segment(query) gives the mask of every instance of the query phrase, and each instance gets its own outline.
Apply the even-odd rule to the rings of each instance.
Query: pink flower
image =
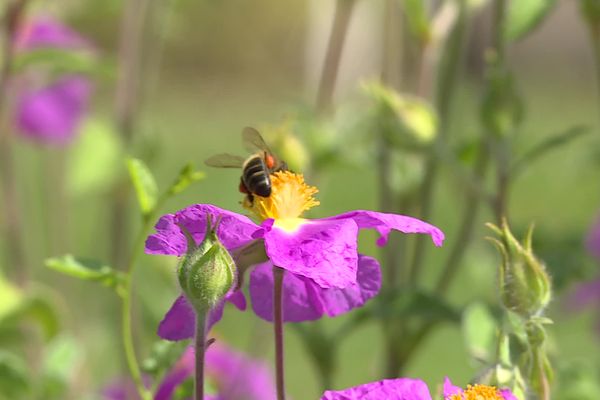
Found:
[[[16,47],[21,50],[34,50],[42,48],[56,48],[74,50],[89,49],[93,46],[89,41],[78,33],[51,16],[39,16],[23,23],[14,38]]]

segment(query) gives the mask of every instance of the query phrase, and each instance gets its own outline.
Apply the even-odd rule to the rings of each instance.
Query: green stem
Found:
[[[204,400],[204,369],[206,345],[206,313],[196,312],[196,324],[195,347],[195,400]]]
[[[445,146],[450,124],[450,111],[457,84],[457,76],[462,57],[464,41],[467,23],[466,8],[464,0],[459,3],[459,14],[446,45],[446,52],[441,62],[439,74],[436,98],[436,107],[439,117],[439,132],[436,143],[437,148]],[[425,175],[419,196],[419,204],[421,208],[420,218],[426,220],[430,219],[433,193],[440,165],[440,161],[436,151],[432,151],[427,162]],[[426,241],[420,236],[416,241],[412,264],[410,268],[409,277],[411,283],[416,283],[420,277],[425,255]]]
[[[284,270],[275,266],[273,268],[274,283],[273,302],[273,321],[275,344],[275,362],[276,382],[277,400],[285,400],[284,363],[284,343],[283,320],[283,305],[282,301],[283,293],[283,284]]]
[[[330,111],[333,101],[333,95],[337,79],[342,52],[352,14],[356,0],[337,0],[334,18],[328,44],[320,80],[318,89],[316,110],[320,113],[325,113]]]

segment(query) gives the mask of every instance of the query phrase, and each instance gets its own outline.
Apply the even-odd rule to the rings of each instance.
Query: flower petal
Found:
[[[568,301],[568,307],[572,310],[580,310],[589,305],[596,302],[600,302],[600,277],[590,282],[587,282],[579,284],[576,289],[574,293],[569,296]]]
[[[518,400],[518,398],[508,389],[502,389],[504,390],[500,390],[500,393],[504,399],[505,400]]]
[[[92,44],[85,38],[78,33],[54,18],[47,16],[41,16],[23,24],[15,36],[15,43],[18,49],[31,50],[50,47],[54,48],[73,49],[78,49],[91,48]]]
[[[324,311],[321,302],[314,289],[318,286],[308,279],[288,272],[285,272],[283,280],[283,318],[284,322],[298,322],[316,320],[322,317]],[[272,264],[268,262],[259,265],[254,268],[250,275],[249,290],[253,309],[256,315],[265,320],[272,322],[273,310],[273,279]]]
[[[387,379],[375,382],[368,383],[351,388],[339,391],[326,391],[321,398],[321,400],[431,400],[431,395],[426,385],[423,381],[416,379],[401,378],[397,379]]]
[[[159,325],[158,334],[162,339],[176,341],[188,339],[194,337],[196,318],[195,313],[191,305],[182,294],[175,301]],[[209,313],[207,317],[207,331],[211,329],[223,316],[225,301],[228,301],[235,305],[239,310],[245,310],[246,306],[246,299],[241,291],[236,291],[228,294],[224,301],[217,304]]]
[[[252,235],[261,228],[245,216],[207,204],[196,204],[181,210],[174,214],[167,214],[161,217],[155,226],[156,234],[150,235],[146,241],[146,253],[151,254],[173,255],[182,256],[187,249],[186,238],[177,224],[183,225],[190,233],[198,244],[204,239],[206,227],[206,217],[210,214],[214,221],[221,218],[217,231],[217,235],[225,247],[230,250],[243,245],[253,240]]]
[[[324,288],[335,287],[344,288],[356,281],[357,261],[357,227],[353,220],[348,219],[340,220],[318,220],[308,221],[302,225],[295,232],[287,232],[274,226],[264,233],[265,249],[268,256],[274,264],[292,273],[306,277],[313,280],[320,286]]]
[[[594,224],[591,228],[587,236],[586,241],[586,247],[589,253],[600,261],[600,215],[596,220]]]
[[[326,289],[322,289],[318,288],[326,313],[331,317],[343,314],[355,308],[363,306],[368,300],[377,295],[381,287],[381,272],[379,264],[376,259],[363,255],[359,255],[357,277],[357,282],[350,285],[343,289],[334,288]]]
[[[178,386],[191,376],[192,376],[195,370],[195,355],[193,347],[188,347],[184,352],[182,356],[163,379],[154,396],[154,400],[171,400],[173,394]]]
[[[20,100],[18,106],[16,120],[19,131],[22,135],[43,143],[64,144],[68,143],[77,132],[79,125],[87,110],[89,101],[92,91],[92,84],[88,79],[82,76],[73,75],[64,77],[48,86],[25,93]]]
[[[208,348],[206,355],[206,369],[207,375],[213,377],[217,382],[219,389],[219,399],[228,400],[236,399],[257,400],[274,400],[276,396],[275,390],[270,371],[264,362],[250,358],[243,354],[223,346],[218,340]]]
[[[454,395],[459,395],[463,393],[463,389],[452,384],[451,380],[447,377],[445,377],[444,382],[443,389],[443,393],[444,397],[448,397]]]
[[[397,230],[404,233],[416,233],[429,234],[436,246],[441,246],[444,239],[444,234],[439,228],[415,218],[408,216],[361,210],[357,210],[324,219],[329,220],[352,219],[360,229],[374,228],[382,235],[376,243],[381,246],[386,244],[388,235],[391,230]]]
[[[317,320],[325,313],[331,317],[337,316],[364,305],[367,301],[378,293],[381,286],[381,274],[378,262],[370,257],[359,255],[357,281],[343,289],[333,288],[325,289],[319,286],[310,279],[287,272],[284,274],[283,289],[283,322],[299,322]],[[255,267],[251,274],[249,287],[253,310],[261,318],[272,323],[273,299],[273,276],[271,263],[265,263]]]

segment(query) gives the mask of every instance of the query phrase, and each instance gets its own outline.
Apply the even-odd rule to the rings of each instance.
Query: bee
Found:
[[[246,194],[251,204],[254,196],[269,197],[272,191],[270,175],[275,172],[280,171],[287,170],[287,164],[283,161],[274,156],[260,134],[256,129],[249,127],[245,127],[242,132],[243,143],[247,150],[254,154],[246,158],[226,153],[216,155],[205,160],[205,164],[212,167],[227,168],[242,168],[242,174],[239,187],[240,192]]]

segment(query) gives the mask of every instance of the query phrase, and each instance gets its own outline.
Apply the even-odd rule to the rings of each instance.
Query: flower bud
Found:
[[[501,229],[491,224],[487,225],[500,236],[500,239],[491,239],[496,245],[503,257],[499,275],[501,298],[503,305],[510,310],[525,318],[541,314],[551,299],[551,281],[542,262],[534,255],[531,246],[532,226],[529,230],[523,244],[519,243],[511,233],[504,219]]]
[[[223,298],[234,285],[236,267],[233,259],[227,250],[219,240],[216,233],[216,226],[211,226],[210,218],[207,218],[207,227],[205,239],[196,247],[194,240],[185,228],[181,228],[188,240],[188,250],[183,258],[178,271],[178,279],[183,292],[196,310],[204,312],[213,307]]]

